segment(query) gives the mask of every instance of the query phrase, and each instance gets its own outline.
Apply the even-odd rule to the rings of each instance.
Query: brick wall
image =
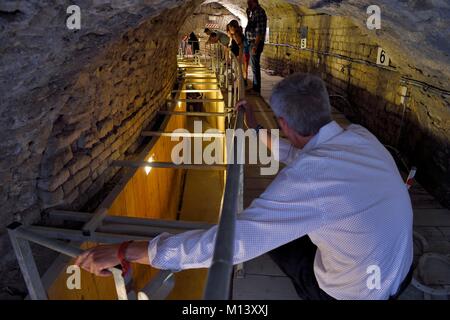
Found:
[[[15,219],[26,223],[38,220],[42,211],[52,207],[78,209],[93,195],[118,171],[111,166],[111,162],[133,152],[141,141],[140,132],[153,116],[155,111],[164,103],[176,76],[176,59],[179,28],[195,7],[193,2],[167,1],[159,6],[138,8],[131,5],[107,10],[108,4],[88,7],[81,5],[82,18],[82,29],[76,32],[67,29],[65,25],[66,7],[60,4],[53,7],[35,1],[27,3],[12,3],[5,7],[1,5],[0,10],[6,10],[8,21],[0,20],[2,32],[2,63],[0,69],[0,93],[2,97],[0,104],[0,177],[2,181],[0,188],[0,234],[4,233],[4,227]]]
[[[341,98],[332,98],[333,104],[342,111],[354,122],[365,126],[379,137],[381,141],[399,149],[410,166],[414,165],[418,167],[418,178],[445,206],[450,206],[450,111],[449,96],[435,90],[404,80],[417,72],[414,68],[414,61],[399,61],[392,55],[390,66],[382,68],[376,64],[379,44],[364,30],[357,27],[347,18],[316,14],[312,14],[302,17],[291,17],[269,20],[270,30],[270,44],[266,45],[263,57],[263,67],[273,70],[278,74],[285,75],[298,71],[317,73],[327,82],[330,94],[343,96],[350,104]],[[304,51],[300,49],[300,27],[308,27],[307,47]],[[407,87],[407,93],[402,104],[402,86]]]

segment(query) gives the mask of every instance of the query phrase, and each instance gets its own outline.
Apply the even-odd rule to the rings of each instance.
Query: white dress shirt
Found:
[[[387,299],[395,293],[406,276],[412,263],[413,254],[412,235],[412,208],[407,189],[390,154],[371,132],[360,126],[351,124],[345,131],[334,121],[327,125],[301,150],[295,148],[285,140],[280,141],[280,161],[287,164],[261,196],[253,201],[249,208],[238,215],[236,225],[234,259],[235,264],[247,261],[307,234],[318,248],[314,263],[314,271],[320,288],[335,299]],[[161,269],[178,270],[209,267],[212,259],[217,225],[207,230],[195,230],[176,235],[162,234],[150,241],[148,249],[151,266]],[[373,268],[379,268],[379,287],[374,286],[376,274]]]

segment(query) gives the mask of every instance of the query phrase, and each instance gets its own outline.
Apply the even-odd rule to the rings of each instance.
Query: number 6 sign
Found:
[[[378,65],[389,66],[390,62],[390,59],[388,55],[385,50],[380,47],[378,48],[378,52],[377,63]]]

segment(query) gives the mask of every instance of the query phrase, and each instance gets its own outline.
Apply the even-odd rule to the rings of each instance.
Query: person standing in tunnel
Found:
[[[229,49],[237,58],[239,55],[239,47],[229,34],[229,29],[227,24],[227,33],[218,30],[212,31],[208,30],[210,29],[205,29],[205,33],[209,35],[209,38],[206,44],[214,44],[218,43],[222,45],[224,48],[225,57],[228,64],[229,62],[229,54],[228,56]]]
[[[267,16],[265,10],[260,5],[258,0],[248,0],[248,7],[247,11],[248,17],[248,23],[245,30],[245,34],[250,44],[250,59],[253,75],[253,88],[247,93],[259,95],[261,91],[261,69],[260,62],[262,53],[264,49],[264,43],[266,35],[267,23]]]
[[[198,37],[196,36],[194,32],[190,32],[192,33],[189,35],[188,43],[191,47],[192,48],[192,52],[194,55],[200,50],[200,46]]]
[[[232,38],[237,47],[238,55],[237,55],[239,63],[241,64],[245,86],[247,86],[248,73],[248,69],[249,55],[246,55],[248,47],[248,42],[243,32],[243,28],[239,24],[238,20],[232,20],[227,27]]]

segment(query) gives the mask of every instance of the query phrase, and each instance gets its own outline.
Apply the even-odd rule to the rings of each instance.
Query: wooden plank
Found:
[[[286,277],[286,276],[271,258],[267,253],[263,255],[251,260],[244,263],[245,276],[250,275],[262,275],[271,276]]]
[[[257,275],[248,275],[243,278],[234,279],[233,286],[233,300],[300,300],[290,279],[286,277],[280,277]]]
[[[446,209],[426,209],[414,208],[414,226],[419,226],[423,227],[427,226],[432,227],[450,227],[450,210]]]

